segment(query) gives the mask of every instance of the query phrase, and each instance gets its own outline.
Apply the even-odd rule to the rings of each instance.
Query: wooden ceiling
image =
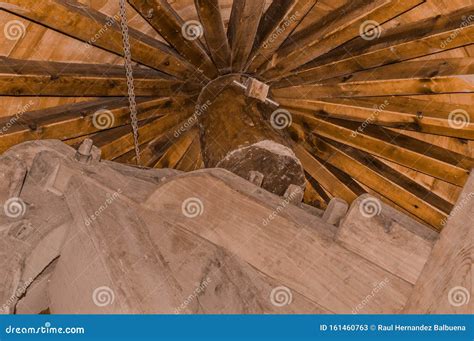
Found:
[[[129,0],[127,5],[139,111],[142,164],[151,167],[170,167],[188,171],[202,167],[198,132],[192,129],[176,138],[172,132],[193,113],[200,89],[210,80],[230,70],[249,73],[271,84],[272,98],[291,113],[293,123],[287,130],[308,176],[305,202],[324,209],[331,197],[340,197],[349,202],[362,193],[369,192],[438,230],[451,210],[474,163],[474,116],[472,112],[474,85],[474,1],[458,0],[371,0],[247,0],[190,0],[160,1]],[[0,153],[15,144],[32,139],[57,138],[73,146],[89,136],[102,148],[104,158],[134,163],[133,140],[129,125],[121,35],[117,25],[118,1],[96,0],[44,0],[0,0],[0,56]],[[204,35],[198,39],[184,39],[181,28],[188,21],[200,21]],[[372,33],[360,34],[361,26],[373,22],[381,24]],[[93,122],[97,111],[104,111],[113,121]]]

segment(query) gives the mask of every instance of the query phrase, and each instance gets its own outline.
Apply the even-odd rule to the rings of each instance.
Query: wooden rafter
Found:
[[[253,44],[257,31],[260,20],[264,10],[265,0],[234,0],[233,3],[227,34],[231,49],[232,71],[237,72],[243,70],[245,66],[252,49]]]
[[[316,134],[353,147],[402,165],[440,179],[458,186],[463,186],[469,174],[469,170],[474,166],[474,160],[468,157],[408,136],[380,127],[369,125],[360,130],[360,124],[341,120],[328,118],[324,119],[296,110],[292,112],[294,121],[306,127]]]
[[[224,23],[222,18],[218,0],[195,0],[195,5],[200,21],[202,25],[205,38],[209,51],[214,62],[222,73],[229,73],[231,66],[231,53],[225,30]]]
[[[474,140],[474,117],[471,106],[467,105],[454,104],[403,97],[393,97],[365,98],[336,98],[316,100],[281,98],[276,99],[281,106],[290,109],[304,110],[321,117],[329,117],[370,124],[445,136]],[[462,127],[458,126],[452,117],[459,112],[466,116]]]
[[[442,226],[445,218],[452,208],[452,204],[437,196],[429,190],[402,174],[396,171],[384,163],[369,154],[342,144],[317,139],[317,142],[313,144],[313,152],[332,165],[344,171],[355,179],[427,223],[439,230]]]
[[[281,87],[311,83],[368,69],[437,53],[474,43],[474,21],[466,20],[474,11],[474,6],[469,6],[446,16],[438,16],[398,27],[388,31],[376,40],[366,40],[362,37],[357,38],[296,70],[293,75],[272,85],[274,87]]]
[[[271,60],[272,56],[286,39],[300,23],[306,15],[314,6],[318,0],[290,0],[288,1],[273,1],[265,13],[260,22],[257,32],[252,52],[248,62],[247,72],[255,72],[259,66]]]
[[[84,5],[73,0],[44,0],[40,1],[34,0],[2,0],[0,8],[12,13],[69,36],[113,53],[123,56],[122,34],[120,30],[118,13],[113,19],[91,8],[85,8]],[[181,78],[198,77],[194,74],[194,68],[184,59],[165,44],[131,28],[129,29],[132,58],[137,62],[150,67]]]
[[[307,85],[295,86],[285,88],[273,89],[272,94],[277,97],[286,97],[290,95],[294,98],[311,99],[346,97],[364,97],[398,95],[420,95],[454,93],[474,93],[474,58],[454,58],[445,60],[411,61],[390,65],[370,70],[364,71],[328,80],[323,83]]]
[[[124,68],[120,66],[109,65],[83,64],[36,61],[24,61],[0,57],[0,95],[30,96],[69,96],[90,97],[127,96],[127,85]],[[195,83],[186,83],[154,70],[137,68],[134,73],[135,81],[135,92],[137,96],[165,96],[188,91],[192,93],[198,91],[199,85]]]
[[[344,5],[331,13],[324,18],[294,35],[280,48],[274,56],[271,62],[267,63],[266,69],[261,76],[268,80],[280,78],[287,75],[291,71],[321,56],[348,41],[358,36],[363,25],[368,22],[374,22],[381,24],[422,3],[425,0],[406,0],[402,1],[382,0],[354,0]]]
[[[203,45],[200,43],[199,36],[193,36],[200,33],[201,27],[196,27],[188,26],[174,10],[166,0],[145,1],[143,0],[127,0],[155,30],[187,60],[199,70],[202,70],[204,74],[210,78],[217,76],[217,69],[208,55]],[[196,23],[191,24],[196,26]]]
[[[198,133],[194,138],[190,145],[188,149],[184,154],[181,159],[176,166],[176,169],[183,171],[188,172],[199,169],[203,167],[203,163],[199,138]]]
[[[175,168],[180,160],[181,160],[190,147],[191,144],[198,135],[198,129],[193,129],[188,131],[187,131],[178,137],[174,142],[164,153],[154,165],[154,168]]]
[[[304,197],[304,202],[308,204],[316,207],[322,209],[326,209],[327,205],[331,199],[318,182],[306,172],[306,183]]]

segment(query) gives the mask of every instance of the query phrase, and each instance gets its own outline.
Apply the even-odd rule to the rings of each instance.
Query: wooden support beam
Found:
[[[424,221],[439,231],[442,227],[442,223],[452,208],[452,204],[437,196],[427,189],[369,154],[342,144],[317,138],[312,145],[314,153],[330,164],[340,169],[348,174],[353,178],[399,206],[420,219]]]
[[[204,32],[204,36],[211,56],[215,64],[223,75],[231,70],[231,53],[220,9],[218,0],[195,0],[195,6]]]
[[[154,165],[153,168],[175,168],[179,162],[183,157],[190,147],[195,138],[198,137],[198,129],[192,129],[183,134],[177,138],[174,142],[164,153]]]
[[[261,19],[257,32],[252,52],[248,62],[247,72],[255,72],[257,68],[271,59],[273,55],[299,24],[310,10],[314,7],[318,0],[288,0],[286,1],[273,1]]]
[[[207,77],[212,78],[217,77],[217,70],[199,39],[202,33],[202,27],[199,23],[189,22],[185,23],[181,18],[166,0],[145,1],[143,0],[128,0],[128,3],[132,5],[141,15],[163,38],[179,52],[179,54],[204,73]]]
[[[410,168],[459,186],[463,186],[469,174],[469,169],[473,167],[474,162],[472,158],[456,153],[420,140],[379,127],[367,125],[364,129],[359,129],[360,125],[356,123],[330,118],[323,119],[307,113],[296,111],[292,112],[294,121],[313,131],[317,135],[348,145]]]
[[[274,98],[281,106],[290,110],[296,109],[310,112],[316,116],[336,118],[363,123],[364,126],[370,124],[415,131],[425,133],[474,140],[474,114],[471,106],[424,100],[398,96],[390,97],[366,98],[330,98],[318,100],[295,99],[289,98]],[[455,118],[458,113],[460,121],[456,123]]]
[[[474,58],[465,57],[442,60],[416,61],[411,61],[380,67],[373,70],[369,70],[331,79],[319,84],[295,86],[276,89],[271,91],[275,97],[290,97],[308,99],[314,99],[344,97],[365,97],[399,95],[422,95],[456,93],[474,93]]]
[[[32,0],[3,0],[0,4],[0,8],[12,13],[69,36],[118,55],[123,56],[123,47],[118,12],[114,18],[107,16],[74,0],[46,0],[42,1]],[[195,78],[194,69],[191,65],[165,44],[129,27],[130,41],[133,60],[139,63],[175,76],[184,79],[191,77]]]
[[[127,96],[127,85],[124,68],[120,66],[109,65],[83,64],[37,61],[26,61],[0,57],[0,95],[9,96],[67,96],[90,97]],[[199,85],[195,83],[187,83],[175,79],[165,74],[153,70],[135,68],[134,73],[135,95],[140,96],[163,96],[172,95],[178,92],[187,92],[194,93],[199,90]]]
[[[210,85],[211,89],[217,88],[224,89],[218,95],[213,91],[203,90],[199,99],[199,103],[210,103],[199,116],[199,124],[201,131],[201,144],[203,152],[203,157],[206,167],[217,167],[224,168],[248,180],[251,171],[257,171],[264,175],[263,188],[278,195],[283,195],[290,184],[298,185],[303,188],[305,181],[302,165],[292,151],[285,138],[274,129],[265,121],[265,117],[270,116],[271,109],[258,100],[245,96],[240,88],[231,85],[236,76],[229,76],[217,80]]]
[[[340,198],[349,203],[356,199],[358,193],[350,186],[352,185],[343,182],[327,167],[325,163],[311,154],[305,147],[300,144],[298,144],[293,147],[294,152],[300,160],[306,172],[312,177],[333,196]]]
[[[201,152],[201,148],[198,134],[192,141],[190,146],[176,166],[175,168],[182,171],[188,172],[203,168],[203,162]]]
[[[23,113],[13,116],[0,119],[0,127],[4,127],[0,136],[0,153],[12,146],[26,141],[38,139],[56,139],[65,140],[95,133],[99,131],[125,125],[130,123],[130,119],[128,99],[124,98],[107,98],[90,101],[68,104],[46,109]],[[163,116],[167,114],[175,114],[187,107],[192,108],[191,100],[187,98],[161,98],[157,99],[137,98],[138,117],[139,121]]]
[[[303,199],[305,203],[320,209],[325,209],[330,200],[330,198],[326,193],[319,183],[306,172],[306,182],[304,195]]]
[[[282,46],[273,57],[272,61],[267,64],[266,69],[261,76],[268,80],[281,78],[300,66],[307,63],[358,36],[362,27],[368,22],[375,22],[381,24],[421,4],[425,0],[407,0],[403,1],[381,0],[354,0],[333,11],[321,20],[307,27],[293,36],[292,39]]]
[[[274,87],[282,87],[312,83],[368,69],[424,56],[468,45],[474,43],[474,20],[467,20],[474,11],[474,6],[468,6],[448,15],[439,15],[433,18],[425,19],[409,24],[405,24],[382,33],[381,37],[375,40],[369,40],[359,37],[307,64],[296,70],[293,75],[272,85]]]
[[[232,70],[235,72],[239,72],[244,69],[252,49],[260,20],[264,10],[265,0],[234,0],[233,3],[227,34],[231,50]]]

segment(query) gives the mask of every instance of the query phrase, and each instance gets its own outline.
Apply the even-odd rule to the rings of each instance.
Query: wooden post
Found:
[[[262,188],[278,195],[284,194],[289,185],[293,184],[304,188],[305,181],[303,168],[299,160],[288,146],[281,134],[266,121],[264,117],[270,117],[272,110],[269,106],[256,99],[245,96],[244,90],[232,84],[234,80],[243,83],[240,75],[227,75],[219,78],[208,85],[202,92],[199,99],[200,109],[199,119],[202,149],[205,166],[209,168],[216,167],[226,169],[248,180],[252,171],[263,174]]]

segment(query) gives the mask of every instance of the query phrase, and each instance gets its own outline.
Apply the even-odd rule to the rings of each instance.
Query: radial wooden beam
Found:
[[[321,209],[326,209],[329,202],[330,198],[318,182],[307,173],[306,174],[306,183],[303,201],[308,204]]]
[[[179,136],[174,142],[164,153],[154,165],[153,168],[175,168],[180,160],[181,160],[190,147],[192,143],[198,135],[199,132],[198,129],[192,129]]]
[[[383,128],[369,125],[360,130],[358,123],[326,118],[326,119],[319,118],[307,113],[296,111],[292,112],[294,121],[312,130],[315,134],[356,148],[407,167],[459,186],[463,186],[468,177],[469,171],[474,165],[474,160],[468,157],[408,136]]]
[[[390,65],[331,79],[319,84],[287,87],[271,90],[274,97],[289,97],[307,99],[334,98],[339,97],[364,97],[398,95],[417,95],[459,93],[474,93],[474,58],[466,58],[440,60],[418,61],[411,61]]]
[[[372,22],[381,24],[422,3],[425,0],[406,0],[402,1],[382,0],[354,0],[333,11],[321,20],[309,26],[296,34],[276,52],[271,62],[267,64],[266,69],[261,76],[268,80],[281,78],[286,75],[291,71],[326,53],[359,35],[361,28]]]
[[[123,48],[118,13],[112,18],[73,0],[46,0],[42,1],[32,0],[1,0],[0,8],[49,28],[110,52],[123,56]],[[168,46],[136,30],[129,28],[132,57],[136,62],[184,79],[191,77],[196,77],[194,68]]]
[[[379,39],[369,40],[359,37],[296,70],[293,75],[272,85],[274,87],[281,87],[311,83],[368,69],[437,53],[474,43],[474,20],[467,20],[474,11],[474,6],[468,6],[448,15],[438,16],[409,24],[405,24],[384,33]]]
[[[290,110],[298,109],[310,112],[319,117],[330,117],[363,123],[363,126],[370,124],[415,131],[432,134],[474,140],[474,114],[471,106],[415,99],[407,97],[393,97],[363,98],[338,98],[314,100],[283,98],[275,98],[280,105]],[[459,123],[455,119],[456,115],[461,115]]]
[[[18,114],[13,116],[0,119],[0,127],[5,127],[5,131],[0,136],[0,153],[12,146],[29,140],[42,139],[56,139],[65,140],[91,134],[106,129],[122,126],[131,123],[127,98],[106,98],[96,100],[63,105],[51,108]],[[185,98],[161,98],[157,99],[137,98],[138,121],[160,117],[167,114],[177,114],[186,108],[192,108],[191,101]],[[191,110],[187,109],[190,115]]]
[[[260,22],[255,39],[254,45],[248,63],[247,72],[255,72],[257,68],[267,61],[271,60],[272,56],[286,39],[300,23],[306,15],[314,6],[318,0],[290,0],[286,1],[273,1],[265,13]]]
[[[214,62],[221,72],[222,73],[228,73],[231,69],[231,53],[225,30],[224,23],[222,18],[218,0],[195,0],[195,5],[203,30],[206,42],[212,58]]]
[[[235,73],[243,70],[246,64],[251,51],[261,17],[264,10],[265,0],[234,0],[233,3],[227,34],[231,50],[232,69]]]
[[[203,167],[203,162],[202,158],[200,145],[199,136],[197,135],[192,141],[190,146],[176,166],[175,168],[179,170],[187,172],[199,169]]]
[[[127,85],[124,68],[120,66],[108,65],[82,64],[36,61],[26,61],[0,57],[0,95],[25,96],[69,96],[90,97],[127,96]],[[181,92],[195,92],[199,90],[199,85],[195,83],[185,83],[155,70],[138,68],[134,70],[135,83],[135,95],[140,96],[164,96],[171,95]]]
[[[453,207],[450,203],[439,197],[434,194],[426,188],[402,174],[396,171],[384,163],[369,154],[342,144],[317,139],[312,151],[324,160],[334,166],[342,170],[358,181],[432,226],[437,230],[441,229],[444,220]]]
[[[196,23],[185,23],[166,0],[156,0],[152,1],[138,0],[127,0],[155,30],[171,45],[179,52],[179,54],[195,66],[198,70],[202,70],[203,73],[210,78],[217,77],[217,69],[208,55],[204,47],[200,42],[199,35],[202,31],[202,27]]]
[[[124,126],[98,133],[90,137],[94,142],[94,144],[102,150],[102,157],[105,159],[112,160],[126,153],[134,148],[134,141],[130,126]],[[154,138],[170,130],[189,115],[189,111],[179,111],[176,113],[171,113],[157,119],[155,118],[142,121],[139,124],[139,144],[143,144],[149,142]]]
[[[357,190],[352,189],[350,184],[348,184],[342,181],[322,162],[308,152],[304,146],[300,144],[296,144],[293,148],[293,150],[303,165],[305,171],[319,183],[325,189],[334,196],[342,199],[349,203],[356,199],[358,195]]]

